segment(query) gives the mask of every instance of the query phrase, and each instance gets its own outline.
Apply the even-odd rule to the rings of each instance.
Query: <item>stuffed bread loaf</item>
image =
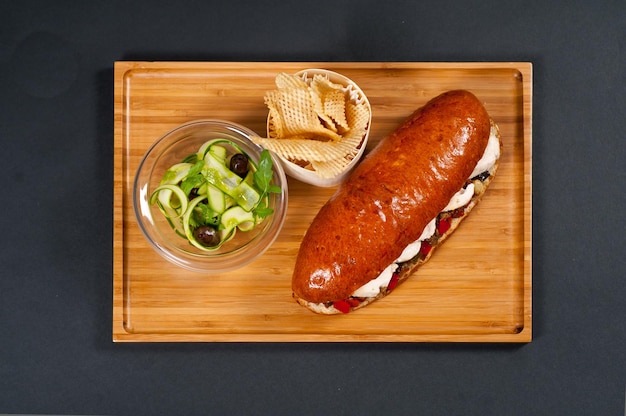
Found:
[[[432,256],[433,252],[458,226],[485,193],[497,170],[502,145],[498,128],[476,96],[466,90],[453,90],[435,97],[414,113],[370,152],[317,214],[302,240],[292,278],[293,296],[299,304],[319,314],[345,313],[365,306],[389,293]]]

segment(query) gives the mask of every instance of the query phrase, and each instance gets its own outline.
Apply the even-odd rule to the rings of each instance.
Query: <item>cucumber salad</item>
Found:
[[[270,154],[267,150],[262,150],[258,163],[253,160],[235,143],[230,140],[218,138],[205,142],[197,151],[171,167],[166,171],[159,185],[151,194],[149,201],[151,205],[156,204],[176,233],[201,250],[208,251],[216,250],[233,238],[238,231],[244,232],[252,230],[274,211],[269,206],[269,193],[281,193],[281,187],[272,184],[273,164]]]

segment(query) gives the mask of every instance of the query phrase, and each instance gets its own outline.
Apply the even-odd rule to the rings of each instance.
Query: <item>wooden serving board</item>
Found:
[[[113,341],[305,342],[369,341],[384,342],[529,342],[532,337],[531,213],[532,147],[532,65],[528,63],[349,63],[312,62],[282,63],[250,62],[116,62],[115,69]],[[449,240],[438,249],[432,259],[390,295],[363,309],[345,315],[319,316],[296,304],[291,295],[291,276],[301,237],[324,202],[333,194],[335,188],[316,188],[289,178],[289,210],[280,236],[261,258],[234,272],[213,275],[190,272],[166,262],[147,244],[136,223],[131,198],[134,173],[148,147],[170,129],[192,120],[210,118],[231,120],[264,135],[267,110],[262,99],[266,91],[274,88],[274,78],[279,71],[291,73],[307,68],[326,68],[346,75],[359,85],[371,101],[373,116],[368,151],[412,112],[443,91],[462,88],[476,93],[500,128],[504,146],[499,171],[484,199]]]

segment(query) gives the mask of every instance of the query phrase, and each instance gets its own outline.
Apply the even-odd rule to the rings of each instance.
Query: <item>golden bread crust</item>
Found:
[[[489,138],[490,120],[485,109],[477,98],[468,91],[458,90],[445,93],[433,99],[407,119],[397,130],[383,140],[361,163],[322,208],[310,226],[301,244],[292,280],[293,295],[302,305],[332,302],[348,298],[354,291],[376,277],[399,256],[403,249],[418,238],[427,224],[446,206],[452,196],[461,189],[484,152]]]

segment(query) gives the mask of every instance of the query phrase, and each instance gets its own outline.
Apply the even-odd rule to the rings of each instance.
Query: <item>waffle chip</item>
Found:
[[[354,92],[350,86],[345,86],[331,82],[328,77],[317,73],[311,78],[279,73],[274,80],[278,90],[268,91],[265,95],[265,103],[269,109],[268,124],[268,138],[252,138],[255,143],[278,154],[284,158],[315,171],[321,178],[331,178],[341,173],[357,154],[366,135],[370,117],[370,110],[365,99],[355,99]]]
[[[363,101],[355,103],[349,100],[346,104],[346,110],[345,112],[347,124],[353,128],[349,135],[365,135],[368,127],[370,115],[370,110],[367,104]]]
[[[346,133],[350,128],[346,120],[345,114],[347,97],[343,86],[333,83],[327,78],[318,74],[313,77],[310,85],[312,93],[319,98],[321,105],[321,110],[324,116],[329,118],[337,130],[341,129]]]
[[[347,121],[346,114],[346,104],[345,93],[342,91],[334,91],[324,96],[324,111],[334,122],[337,127],[337,130],[344,133],[349,131],[350,127]]]
[[[298,89],[302,89],[306,90],[308,87],[307,83],[302,78],[295,76],[290,75],[283,72],[278,73],[275,79],[275,83],[279,90],[293,88]]]
[[[320,122],[309,94],[308,90],[297,88],[288,88],[269,92],[265,95],[265,102],[270,110],[270,115],[273,120],[276,133],[279,138],[308,134],[325,137],[334,140],[338,140],[341,138],[335,132],[324,127]]]
[[[312,161],[311,165],[316,172],[320,178],[332,178],[342,173],[346,168],[351,161],[353,159],[345,157],[340,159],[335,159],[328,162],[324,162]]]
[[[289,159],[306,161],[311,162],[328,162],[343,158],[348,155],[354,156],[358,150],[359,145],[362,140],[360,137],[350,138],[334,142],[326,142],[304,138],[289,138],[277,140],[275,139],[252,137],[254,143],[283,156]]]

